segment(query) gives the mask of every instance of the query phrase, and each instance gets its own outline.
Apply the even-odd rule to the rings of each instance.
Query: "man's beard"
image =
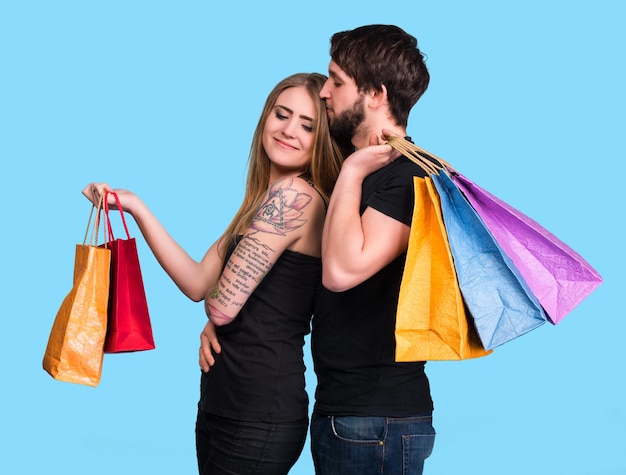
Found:
[[[329,125],[330,133],[340,147],[345,148],[354,148],[351,143],[352,139],[356,134],[358,128],[365,119],[364,104],[364,96],[362,96],[353,104],[352,108],[344,111],[330,120]]]

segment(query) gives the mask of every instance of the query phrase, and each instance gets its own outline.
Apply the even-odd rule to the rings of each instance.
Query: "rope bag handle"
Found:
[[[397,150],[416,164],[429,174],[437,174],[443,170],[444,172],[455,171],[449,163],[433,154],[423,149],[409,141],[403,138],[395,136],[390,136],[387,142],[390,146]]]
[[[110,210],[108,200],[108,195],[111,194],[115,199],[117,207],[120,213],[124,229],[126,233],[127,239],[130,239],[130,236],[125,219],[124,213],[122,209],[121,203],[118,196],[116,192],[110,191],[106,191],[104,194],[105,198],[104,201],[104,209],[107,222],[108,238],[109,242],[115,240],[113,232],[109,215]]]
[[[104,199],[104,195],[101,195],[99,200],[98,205],[92,204],[92,205],[83,241],[83,245],[87,245],[87,238],[89,234],[89,230],[91,226],[91,222],[94,214],[94,209],[96,209],[96,213],[94,223],[92,229],[89,245],[97,247],[98,245],[98,233],[100,225],[101,219],[101,213],[103,206]],[[106,242],[106,236],[104,237],[105,242],[104,246],[107,247]]]

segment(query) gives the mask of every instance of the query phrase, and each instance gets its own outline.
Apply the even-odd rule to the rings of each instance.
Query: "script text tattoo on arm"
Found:
[[[302,219],[303,210],[310,202],[312,198],[309,194],[298,192],[291,187],[292,180],[286,182],[282,181],[270,188],[266,201],[260,206],[252,220],[249,232],[242,238],[228,262],[219,282],[217,291],[213,295],[222,306],[234,306],[240,309],[245,303],[252,292],[270,270],[273,264],[276,251],[264,242],[262,234],[267,234],[283,236],[305,224],[308,220]]]

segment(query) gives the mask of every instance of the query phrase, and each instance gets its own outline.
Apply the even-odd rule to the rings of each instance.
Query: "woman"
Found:
[[[196,426],[196,444],[200,474],[285,474],[294,465],[304,446],[308,425],[308,399],[305,389],[303,353],[304,337],[309,331],[314,297],[321,283],[321,237],[327,201],[340,168],[341,153],[330,137],[324,103],[318,96],[326,76],[314,73],[293,75],[280,82],[270,93],[253,137],[246,190],[242,205],[224,234],[211,246],[200,262],[193,260],[173,239],[137,196],[125,190],[116,190],[124,211],[132,215],[159,263],[185,295],[196,302],[204,299],[209,322],[202,335],[216,331],[218,340],[210,339],[215,355],[207,347]],[[82,191],[95,204],[108,185],[92,183]],[[209,371],[207,360],[213,363]]]

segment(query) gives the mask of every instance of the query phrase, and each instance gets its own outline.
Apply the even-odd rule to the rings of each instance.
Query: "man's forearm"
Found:
[[[330,201],[324,227],[322,245],[322,254],[325,285],[330,288],[335,287],[344,279],[355,271],[364,243],[364,237],[359,210],[362,192],[362,179],[349,173],[344,173],[339,176]]]

